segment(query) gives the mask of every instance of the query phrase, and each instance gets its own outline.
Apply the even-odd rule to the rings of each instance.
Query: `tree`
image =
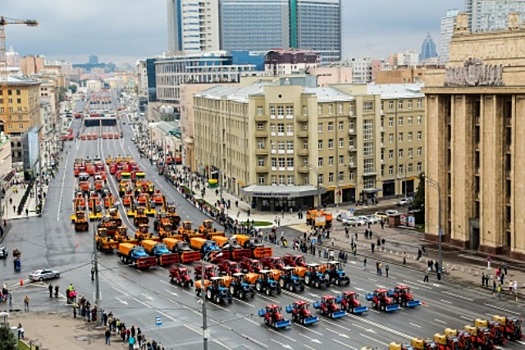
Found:
[[[420,209],[424,212],[425,198],[425,175],[426,174],[422,173],[419,176],[419,182],[413,202],[409,209]]]
[[[68,88],[73,94],[76,93],[77,89],[77,85],[73,84],[72,84],[68,86]]]
[[[0,327],[0,350],[15,350],[18,348],[17,344],[17,340],[13,333],[12,332],[9,327],[1,326]]]

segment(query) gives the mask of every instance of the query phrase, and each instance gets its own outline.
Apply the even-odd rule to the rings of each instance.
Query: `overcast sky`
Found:
[[[133,64],[138,58],[151,57],[167,50],[167,27],[166,0],[0,0],[0,15],[16,19],[36,19],[41,24],[37,27],[27,27],[23,25],[6,25],[7,48],[12,46],[21,56],[31,54],[43,54],[50,60],[65,59],[75,63],[87,62],[89,54],[99,55],[99,61],[127,62]],[[408,50],[420,50],[421,43],[429,30],[439,50],[439,33],[440,17],[445,15],[446,9],[457,8],[463,9],[465,0],[342,0],[343,6],[342,34],[343,40],[343,58],[370,56],[377,58],[387,57],[390,53]]]

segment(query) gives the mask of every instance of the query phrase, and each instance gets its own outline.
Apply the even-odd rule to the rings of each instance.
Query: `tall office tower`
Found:
[[[96,64],[100,63],[98,61],[98,56],[96,55],[90,55],[89,58],[89,64]]]
[[[293,48],[314,51],[320,53],[322,62],[333,62],[341,60],[341,0],[220,0],[219,10],[221,41],[221,49],[230,51],[237,50],[248,50],[259,51],[277,48]]]
[[[515,12],[520,14],[520,19],[522,23],[525,19],[525,0],[465,0],[465,7],[468,18],[468,28],[473,32],[502,30],[507,28],[507,21],[509,13]]]
[[[451,9],[447,11],[445,16],[441,18],[440,33],[440,49],[439,60],[440,64],[444,64],[448,61],[449,55],[449,47],[453,32],[457,16],[459,13],[459,9]]]
[[[436,45],[429,32],[427,35],[424,40],[421,46],[421,50],[419,58],[421,63],[422,62],[430,58],[437,57]]]
[[[218,0],[211,1],[191,0],[167,0],[168,30],[168,49],[171,53],[184,51],[188,52],[209,51],[219,50],[220,43],[219,38]]]

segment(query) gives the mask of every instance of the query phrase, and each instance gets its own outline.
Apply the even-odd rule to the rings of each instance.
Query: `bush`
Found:
[[[17,348],[17,340],[14,335],[8,327],[0,326],[0,350],[16,350]]]

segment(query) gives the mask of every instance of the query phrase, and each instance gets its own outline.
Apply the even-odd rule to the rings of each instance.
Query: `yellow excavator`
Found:
[[[100,205],[100,199],[96,198],[89,198],[89,220],[92,221],[97,220],[97,221],[101,220],[103,215],[101,206]],[[99,203],[96,202],[98,201]]]

